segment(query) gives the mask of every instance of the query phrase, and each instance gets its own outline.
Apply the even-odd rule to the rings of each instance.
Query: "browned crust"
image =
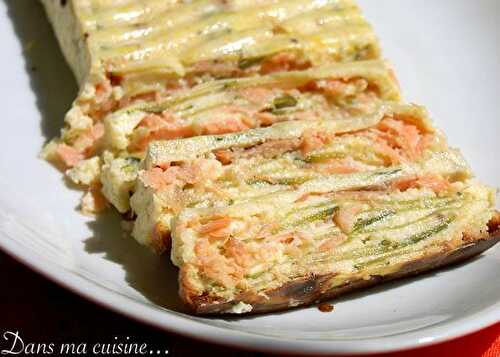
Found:
[[[170,230],[166,229],[159,224],[156,224],[151,235],[152,241],[152,247],[154,252],[159,255],[163,254],[165,252],[169,252],[171,248],[171,234]]]
[[[253,314],[284,310],[299,306],[309,305],[334,298],[358,290],[371,287],[385,282],[412,276],[467,260],[482,253],[492,247],[500,241],[500,215],[489,223],[490,233],[488,237],[472,241],[464,239],[464,245],[452,251],[444,251],[440,253],[427,256],[415,261],[410,262],[404,265],[396,272],[383,276],[374,275],[348,282],[343,285],[328,289],[324,288],[335,275],[335,273],[318,276],[312,276],[298,279],[290,282],[279,288],[266,292],[266,297],[254,294],[239,297],[235,300],[230,302],[218,300],[205,296],[189,297],[185,302],[194,314],[206,315],[230,313],[233,306],[241,301],[251,305]],[[181,287],[181,296],[183,295]]]

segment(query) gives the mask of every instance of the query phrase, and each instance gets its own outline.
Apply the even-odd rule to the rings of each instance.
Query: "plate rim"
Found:
[[[456,339],[496,324],[500,319],[500,301],[471,315],[408,332],[381,337],[360,339],[355,341],[338,339],[327,341],[296,340],[289,338],[266,336],[239,330],[232,330],[219,326],[215,326],[191,319],[182,313],[177,314],[165,309],[159,316],[156,307],[127,297],[84,278],[67,269],[44,259],[36,259],[36,253],[29,250],[24,250],[8,242],[16,243],[4,232],[0,232],[0,249],[30,269],[62,287],[91,302],[137,321],[161,330],[210,343],[249,350],[297,355],[306,353],[318,355],[347,354],[356,354],[367,355],[371,354],[397,352],[425,347]]]

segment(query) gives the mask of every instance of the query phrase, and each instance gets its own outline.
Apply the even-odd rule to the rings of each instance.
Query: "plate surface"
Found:
[[[43,143],[58,132],[64,114],[76,92],[75,83],[62,58],[40,5],[34,0],[9,0],[0,3],[0,38],[3,54],[0,58],[2,111],[4,130],[0,163],[0,247],[43,274],[86,297],[127,315],[164,329],[214,342],[261,350],[301,353],[364,353],[399,350],[434,343],[466,334],[500,320],[500,246],[467,264],[414,279],[394,283],[336,300],[334,313],[321,313],[315,307],[283,313],[247,318],[198,318],[184,314],[177,298],[176,273],[166,258],[157,258],[121,233],[118,216],[110,212],[96,220],[83,217],[75,210],[80,194],[63,181],[61,174],[36,157]],[[500,160],[496,158],[500,119],[498,96],[500,91],[500,4],[497,0],[367,0],[360,1],[381,38],[386,55],[394,63],[407,100],[426,104],[439,126],[445,130],[452,145],[460,146],[481,179],[492,185],[500,186]]]

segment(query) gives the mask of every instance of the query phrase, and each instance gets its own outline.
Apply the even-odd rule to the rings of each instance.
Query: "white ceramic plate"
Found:
[[[262,350],[298,353],[362,353],[399,350],[439,342],[471,332],[500,320],[500,247],[464,265],[403,282],[398,282],[337,300],[334,313],[324,314],[313,307],[289,312],[248,318],[199,318],[183,314],[176,296],[176,276],[167,259],[153,256],[120,232],[118,217],[111,213],[95,221],[81,216],[75,210],[80,193],[67,187],[57,171],[36,157],[45,140],[55,135],[62,122],[62,118],[76,91],[73,79],[62,59],[39,4],[32,0],[10,0],[0,3],[0,41],[2,45],[0,90],[3,129],[0,165],[0,247],[43,274],[82,295],[122,313],[164,329],[214,342]],[[407,98],[412,101],[427,104],[438,125],[446,130],[452,144],[462,147],[481,179],[500,187],[500,161],[496,156],[500,131],[499,95],[500,91],[500,3],[496,0],[366,0],[361,2],[382,40],[386,54],[395,64]]]

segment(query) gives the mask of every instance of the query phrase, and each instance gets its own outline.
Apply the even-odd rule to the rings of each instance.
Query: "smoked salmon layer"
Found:
[[[380,53],[377,39],[353,0],[279,0],[270,2],[262,0],[199,0],[190,2],[149,0],[137,1],[125,0],[115,3],[105,0],[80,0],[64,1],[42,0],[65,55],[80,84],[80,93],[66,116],[61,136],[48,145],[45,156],[67,168],[74,166],[77,160],[95,153],[104,134],[103,120],[108,114],[137,103],[155,103],[200,84],[218,79],[250,77],[290,71],[298,71],[334,63],[379,59]]]
[[[96,168],[93,182],[102,181],[105,187],[104,194],[122,213],[128,211],[128,203],[115,203],[113,187],[118,167],[132,167],[135,159],[142,158],[149,143],[156,140],[165,140],[204,135],[210,135],[244,131],[253,128],[269,126],[278,122],[297,120],[335,120],[374,111],[382,100],[399,100],[399,88],[388,65],[382,61],[361,61],[353,63],[328,65],[303,71],[295,71],[248,78],[217,80],[198,85],[155,103],[130,105],[107,116],[100,125],[101,137],[93,141],[92,133],[85,133],[65,143],[54,145],[51,155],[61,160],[68,166],[74,166],[67,172],[70,178],[81,185],[88,182],[88,167]],[[134,179],[134,169],[121,177],[128,182]],[[83,171],[85,178],[79,179]],[[101,157],[99,152],[107,152]]]
[[[370,177],[397,170],[402,165],[418,161],[431,153],[448,151],[448,147],[441,134],[433,129],[426,112],[422,107],[385,101],[373,112],[336,120],[301,120],[278,123],[266,128],[254,129],[240,133],[198,137],[187,139],[152,142],[137,178],[133,185],[124,182],[120,185],[115,184],[114,198],[115,206],[126,208],[131,192],[130,204],[135,221],[132,233],[135,239],[159,252],[167,250],[170,245],[171,220],[185,208],[208,207],[230,205],[272,193],[294,189],[311,181],[326,179],[343,180],[353,177]],[[447,188],[448,182],[437,174],[423,177],[406,177],[398,184],[418,187],[422,184]],[[105,182],[105,191],[111,191]]]
[[[415,162],[404,162],[400,165],[357,172],[331,175],[314,179],[288,188],[227,204],[183,209],[172,222],[172,261],[180,268],[179,281],[181,299],[197,314],[235,313],[255,313],[281,310],[314,303],[357,289],[432,269],[477,255],[499,241],[498,216],[495,210],[495,189],[480,184],[470,178],[470,172],[462,157],[455,151],[427,153]]]

